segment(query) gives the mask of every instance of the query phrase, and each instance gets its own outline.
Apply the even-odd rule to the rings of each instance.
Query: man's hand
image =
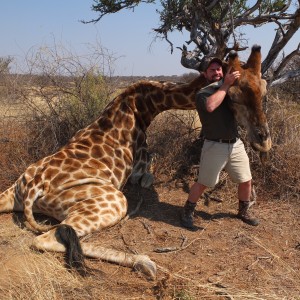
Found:
[[[241,74],[240,73],[239,71],[235,71],[231,73],[230,73],[232,68],[231,66],[225,76],[224,80],[224,84],[229,87],[230,86],[235,82],[235,80],[239,78]]]
[[[230,73],[232,68],[230,67],[224,78],[224,81],[221,87],[213,94],[207,98],[206,104],[206,108],[208,112],[212,112],[213,111],[221,104],[225,97],[227,92],[230,87],[235,81],[237,79],[241,76],[239,71],[235,71],[231,73]]]

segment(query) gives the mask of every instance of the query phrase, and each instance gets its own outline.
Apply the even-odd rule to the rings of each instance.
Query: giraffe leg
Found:
[[[33,243],[33,247],[40,250],[66,252],[67,265],[79,269],[83,269],[83,263],[81,257],[86,256],[96,258],[115,263],[124,266],[133,268],[142,272],[149,278],[154,279],[156,274],[156,267],[155,263],[151,261],[149,257],[145,255],[139,255],[129,254],[124,252],[106,248],[88,243],[79,244],[79,237],[100,229],[114,225],[120,221],[125,215],[127,211],[127,200],[123,194],[112,186],[104,186],[101,190],[107,190],[108,194],[85,200],[78,202],[71,208],[68,216],[61,224],[47,232],[35,238]]]
[[[136,161],[133,168],[132,173],[129,180],[130,180],[131,184],[135,184],[140,183],[141,187],[148,188],[153,184],[154,180],[154,176],[150,173],[148,172],[150,164],[151,161],[150,156],[147,150],[147,145],[145,141],[142,148],[141,146],[137,155]]]
[[[83,254],[88,257],[95,258],[114,263],[127,267],[129,267],[141,272],[151,279],[154,280],[156,276],[156,264],[146,255],[141,255],[131,254],[124,252],[112,249],[110,249],[88,243],[82,243]]]
[[[37,237],[33,240],[32,248],[37,250],[59,252],[66,252],[66,263],[68,267],[74,268],[81,273],[83,272],[84,268],[83,256],[100,259],[105,261],[132,268],[143,273],[150,279],[154,280],[156,276],[156,265],[147,255],[137,255],[103,247],[89,243],[83,243],[80,245],[78,237],[75,230],[71,226],[65,225],[57,225],[59,226]]]

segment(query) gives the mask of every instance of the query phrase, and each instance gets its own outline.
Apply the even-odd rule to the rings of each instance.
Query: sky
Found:
[[[181,75],[192,71],[181,66],[180,61],[181,51],[175,48],[171,55],[169,44],[163,40],[154,40],[155,36],[152,29],[159,26],[159,16],[156,12],[157,6],[149,4],[144,4],[132,10],[124,10],[115,14],[104,16],[99,23],[83,24],[80,20],[88,21],[99,16],[91,10],[93,0],[53,0],[49,1],[37,0],[2,0],[0,4],[0,36],[1,40],[0,57],[12,56],[17,63],[22,65],[26,56],[32,49],[59,44],[78,54],[88,54],[91,48],[100,46],[107,50],[115,59],[113,67],[114,76],[140,76]],[[258,29],[246,30],[246,36],[249,40],[248,45],[258,44],[262,45],[262,55],[266,55],[274,36],[274,30],[271,25]],[[182,46],[189,36],[179,33],[174,33],[170,37],[175,46]],[[286,47],[287,53],[295,49],[300,40],[300,31],[298,31]],[[243,55],[249,55],[246,50]]]

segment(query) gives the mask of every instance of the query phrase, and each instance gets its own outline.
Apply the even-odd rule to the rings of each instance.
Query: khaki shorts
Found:
[[[232,144],[222,143],[206,140],[204,142],[201,154],[199,167],[199,171],[198,182],[205,186],[210,187],[214,187],[218,183],[219,179],[220,172],[224,169],[229,175],[233,182],[237,183],[241,183],[246,182],[252,179],[250,168],[248,155],[245,150],[243,143],[239,138],[236,143]]]

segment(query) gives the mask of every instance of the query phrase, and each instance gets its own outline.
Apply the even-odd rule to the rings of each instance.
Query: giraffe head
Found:
[[[228,93],[231,99],[231,103],[237,122],[247,130],[248,139],[253,149],[254,149],[262,153],[268,152],[271,148],[271,139],[267,120],[263,108],[263,100],[267,93],[265,80],[261,78],[261,47],[257,45],[254,45],[250,55],[246,64],[241,65],[236,51],[231,51],[229,54],[228,68],[232,67],[231,71],[239,71],[242,75],[229,90]]]

